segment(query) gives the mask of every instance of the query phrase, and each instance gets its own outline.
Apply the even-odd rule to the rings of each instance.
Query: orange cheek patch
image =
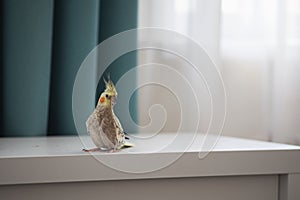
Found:
[[[100,100],[101,104],[102,103],[105,101],[105,97],[101,97]]]

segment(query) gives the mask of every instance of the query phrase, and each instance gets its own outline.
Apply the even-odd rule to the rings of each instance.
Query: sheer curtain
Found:
[[[300,99],[300,60],[298,55],[300,55],[300,0],[245,0],[241,1],[233,0],[224,0],[222,3],[222,21],[221,42],[220,46],[222,63],[224,68],[224,78],[227,82],[228,98],[229,98],[228,121],[224,131],[229,134],[235,135],[246,134],[245,136],[282,142],[300,144],[300,126],[298,122],[300,118],[300,106],[298,103]]]
[[[226,135],[300,144],[300,104],[300,57],[300,0],[221,0],[205,0],[197,1],[193,0],[151,1],[139,0],[139,27],[160,27],[174,30],[191,37],[204,46],[208,52],[216,61],[221,71],[227,93],[228,101],[226,122],[222,135]],[[140,100],[140,110],[144,110],[143,106],[156,102],[157,98],[150,99],[158,94],[158,90],[148,89]],[[153,53],[151,54],[142,54],[139,58],[139,63],[166,60]],[[171,117],[169,124],[163,128],[167,131],[174,131],[178,122]],[[147,122],[147,117],[140,115],[140,122]],[[210,114],[204,110],[204,115]],[[167,98],[161,101],[167,102]],[[206,126],[200,130],[206,130]],[[171,116],[177,113],[172,112]],[[204,100],[206,95],[204,91]]]
[[[139,20],[138,24],[139,28],[150,27],[162,28],[175,31],[193,39],[200,44],[207,50],[214,61],[219,62],[219,52],[220,14],[219,10],[221,1],[217,0],[210,1],[204,0],[150,0],[139,0]],[[176,95],[166,88],[159,87],[153,85],[146,87],[140,88],[139,93],[139,120],[142,126],[150,123],[148,112],[152,105],[159,104],[164,106],[166,115],[166,122],[162,129],[165,132],[176,132],[181,124],[182,131],[194,131],[191,124],[197,116],[195,109],[195,103],[193,103],[192,96],[187,96],[183,102],[178,102]],[[139,52],[139,64],[156,63],[170,66],[182,75],[188,78],[191,83],[199,93],[201,103],[199,104],[201,112],[200,129],[203,132],[207,131],[211,115],[210,104],[210,97],[203,79],[199,81],[199,77],[189,64],[179,57],[168,52],[155,50],[144,50]],[[171,43],[165,37],[165,42],[157,45],[173,51],[177,49],[189,51],[189,47],[186,40],[176,40]],[[161,77],[161,74],[154,69],[146,74],[138,73],[138,79],[142,80],[154,78],[153,80],[159,78],[163,80],[168,79],[169,84],[175,81],[170,77]],[[186,109],[189,114],[190,123],[182,124],[181,115],[181,109]],[[186,91],[183,82],[175,82],[176,88],[182,91]],[[155,132],[159,129],[159,125],[155,125],[143,130],[151,132]],[[159,113],[152,118],[157,118],[161,121],[165,120],[162,114]],[[190,51],[191,57],[198,57],[197,53]],[[155,68],[155,64],[151,65]],[[186,104],[189,106],[182,106]]]

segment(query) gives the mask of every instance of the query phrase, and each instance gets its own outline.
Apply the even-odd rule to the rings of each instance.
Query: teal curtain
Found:
[[[0,136],[35,136],[76,134],[72,113],[72,95],[73,83],[79,66],[90,51],[105,38],[120,31],[137,27],[137,0],[90,0],[86,1],[80,0],[1,0],[0,5],[1,12],[0,17],[1,39],[0,64],[1,88],[0,86],[1,103],[0,126],[1,130]],[[111,68],[111,74],[123,73],[121,65]],[[136,56],[134,55],[125,61],[131,65],[136,62]],[[120,24],[115,24],[116,20]]]
[[[132,0],[128,1],[124,0],[123,1],[117,0],[106,0],[101,2],[101,6],[100,19],[101,28],[99,34],[99,41],[101,42],[114,35],[120,33],[129,29],[133,29],[137,27],[137,16],[138,4],[137,0]],[[112,63],[103,74],[104,77],[109,73],[111,77],[112,81],[116,83],[119,78],[132,68],[136,66],[137,62],[137,52],[133,51],[121,56]],[[138,101],[138,93],[135,93],[132,97],[130,103],[129,111],[134,121],[138,124],[138,113],[137,109]],[[96,103],[104,88],[103,77],[101,77],[97,87],[96,98]],[[135,133],[138,131],[136,126],[131,126],[128,124],[123,124],[125,130],[130,133]],[[118,110],[115,110],[116,114],[119,116]],[[137,82],[136,79],[131,81]]]
[[[0,129],[0,133],[3,129],[3,124],[2,126],[3,118],[3,87],[2,89],[3,83],[3,78],[2,67],[1,67],[3,62],[3,58],[2,57],[3,53],[2,49],[3,45],[3,32],[1,29],[0,34],[0,66],[0,98]],[[0,5],[0,28],[3,27],[3,7],[1,2]]]
[[[59,0],[55,1],[54,12],[54,21],[53,34],[51,78],[49,117],[49,134],[73,134],[76,132],[72,114],[72,95],[73,83],[78,69],[80,65],[89,52],[98,44],[99,16],[99,9],[100,5],[98,1],[66,0]]]
[[[3,8],[3,23],[1,28],[3,33],[2,46],[2,53],[3,59],[1,67],[2,68],[3,110],[3,131],[0,133],[6,136],[27,135],[41,135],[47,133],[47,122],[48,114],[50,77],[51,57],[51,44],[53,21],[53,1],[49,0],[31,0],[27,1],[13,0],[2,0]]]

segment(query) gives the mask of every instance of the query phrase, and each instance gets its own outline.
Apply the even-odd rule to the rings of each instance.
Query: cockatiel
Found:
[[[106,88],[105,90],[101,95],[98,101],[97,105],[95,109],[86,122],[87,130],[97,148],[91,149],[88,150],[84,149],[85,152],[98,151],[100,150],[113,152],[120,149],[124,147],[130,147],[134,145],[126,142],[124,132],[121,124],[119,120],[114,113],[113,108],[116,103],[117,99],[117,92],[115,86],[108,75],[108,81],[104,80]]]

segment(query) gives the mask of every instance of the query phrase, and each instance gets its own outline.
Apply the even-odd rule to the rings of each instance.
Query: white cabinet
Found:
[[[38,184],[4,186],[0,187],[1,199],[24,199],[37,200],[44,199],[48,200],[59,199],[70,199],[74,200],[91,199],[110,199],[114,200],[118,199],[127,200],[131,200],[135,199],[142,200],[168,199],[177,200],[199,199],[204,200],[277,200],[278,178],[276,175],[269,175],[267,176],[243,176],[221,177],[184,178],[152,179],[133,180],[111,181],[84,182],[72,183]]]
[[[209,155],[203,159],[199,159],[198,155],[197,146],[193,144],[184,154],[179,147],[159,152],[146,152],[147,147],[140,146],[139,141],[134,141],[136,148],[112,154],[104,153],[97,153],[93,156],[81,151],[83,145],[77,137],[49,137],[47,138],[0,138],[0,199],[85,199],[89,198],[96,199],[115,199],[119,198],[131,200],[138,199],[195,199],[212,200],[216,199],[229,200],[270,200],[300,200],[300,147],[296,146],[258,141],[226,137],[221,137],[217,145]],[[167,160],[180,155],[179,159],[167,166],[158,170],[146,173],[126,173],[109,167],[98,161],[97,158],[119,164],[119,167],[126,169],[149,166],[155,162]],[[169,134],[161,136],[160,141],[168,140]]]

